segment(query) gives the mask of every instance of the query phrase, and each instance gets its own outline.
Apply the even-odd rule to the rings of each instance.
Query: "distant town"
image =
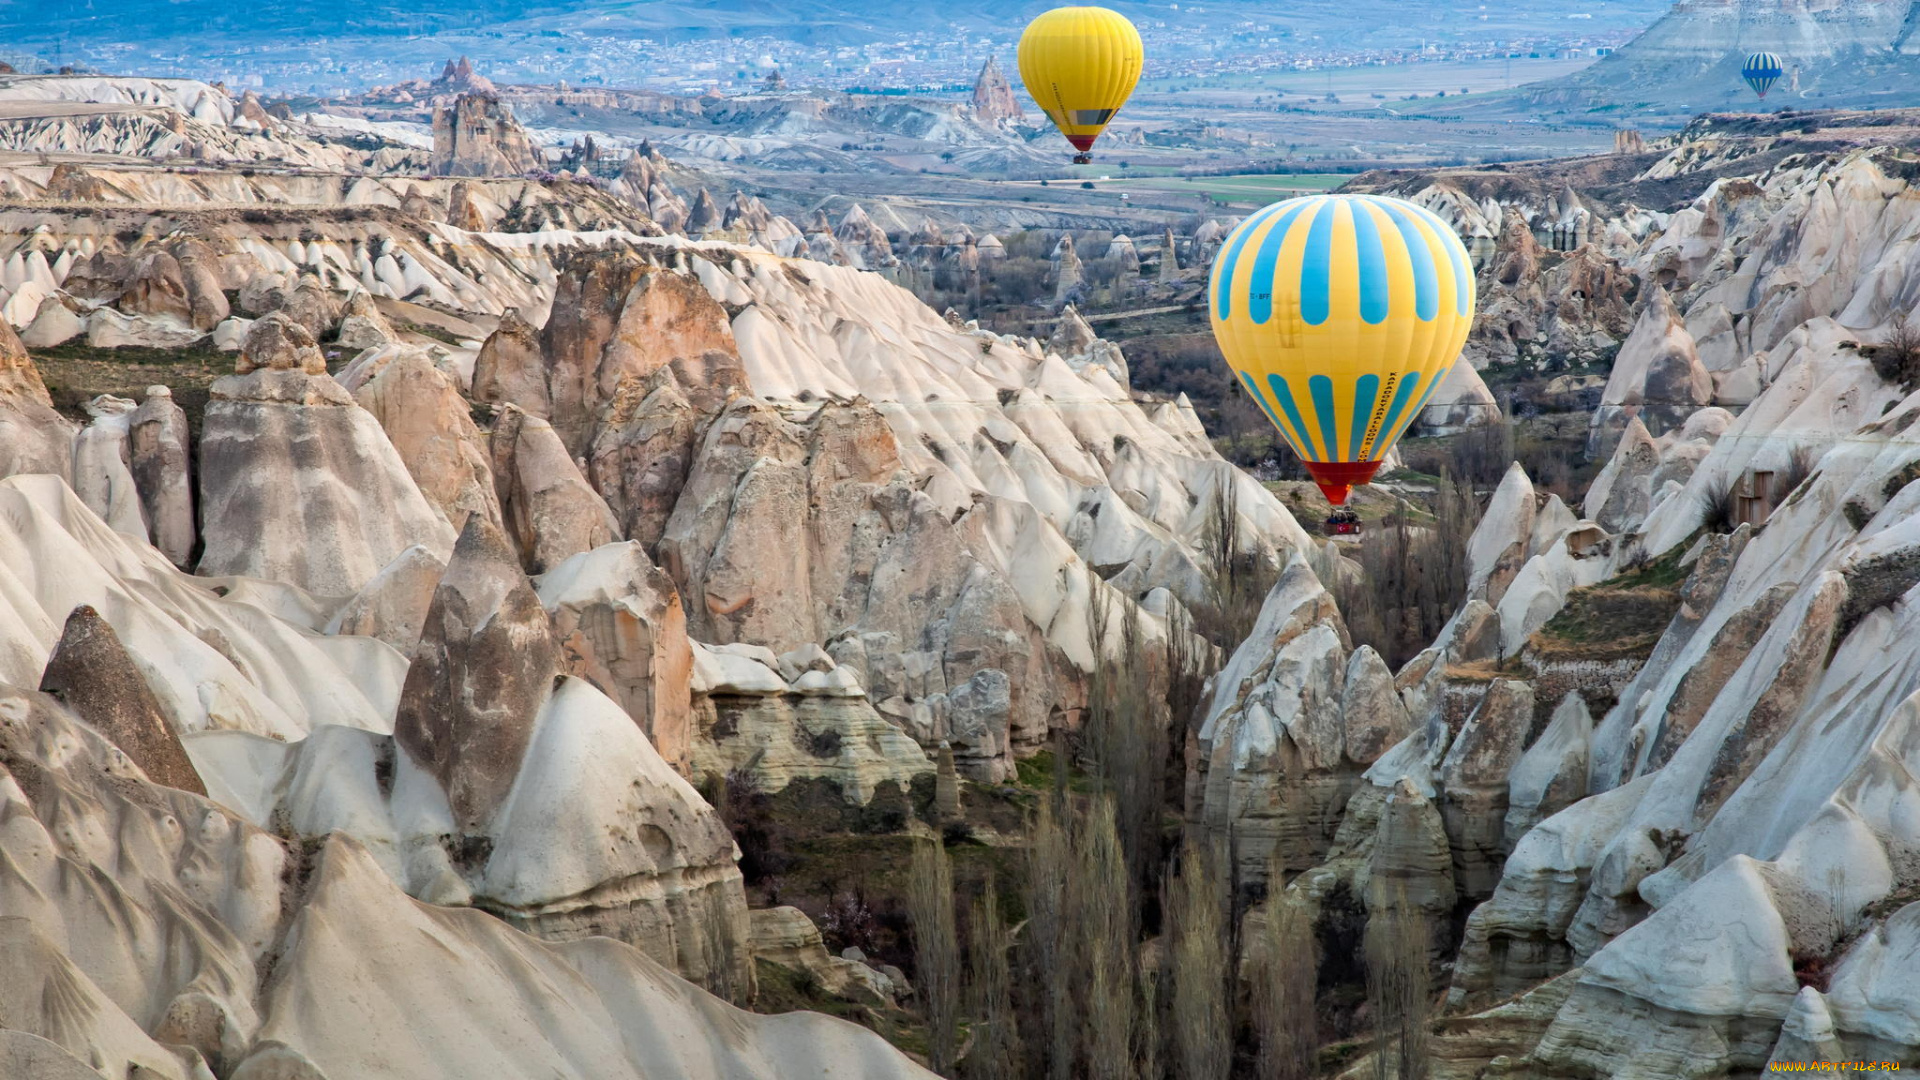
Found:
[[[804,43],[771,36],[667,42],[641,37],[573,31],[481,31],[416,38],[357,39],[352,49],[319,43],[231,44],[186,51],[145,51],[126,44],[57,45],[28,54],[0,50],[0,59],[24,71],[133,71],[207,79],[282,96],[344,97],[418,76],[423,67],[457,50],[483,61],[496,81],[567,86],[624,87],[682,94],[763,92],[775,71],[788,89],[965,95],[986,57],[1000,56],[1014,78],[1015,34],[957,35],[948,29],[853,45]],[[1638,32],[1616,18],[1603,25],[1581,11],[1531,19],[1541,30],[1509,36],[1474,35],[1471,25],[1492,17],[1483,4],[1478,11],[1459,12],[1433,41],[1402,47],[1351,47],[1254,19],[1223,27],[1172,20],[1140,20],[1139,28],[1148,48],[1147,80],[1196,81],[1280,72],[1446,62],[1604,56]]]

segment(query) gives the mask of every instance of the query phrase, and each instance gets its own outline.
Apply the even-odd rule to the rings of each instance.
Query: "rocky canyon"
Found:
[[[1072,832],[1188,860],[1159,892],[1156,866],[1122,865],[1113,889],[1153,895],[1127,946],[1147,1016],[1181,1014],[1195,955],[1210,958],[1229,1019],[1258,982],[1261,926],[1304,928],[1315,1076],[1396,1076],[1367,987],[1373,926],[1415,911],[1422,1024],[1395,1053],[1433,1077],[1638,1078],[1752,1076],[1772,1061],[1920,1059],[1920,666],[1908,600],[1920,578],[1920,187],[1908,113],[1829,114],[1817,134],[1720,115],[1602,158],[1355,175],[1348,188],[1412,198],[1452,224],[1474,252],[1480,312],[1463,362],[1420,419],[1428,446],[1463,446],[1527,412],[1559,415],[1586,470],[1536,476],[1511,445],[1465,501],[1437,630],[1401,656],[1359,616],[1386,538],[1439,551],[1435,476],[1390,469],[1393,514],[1338,542],[1217,448],[1188,397],[1138,390],[1126,350],[1070,304],[1081,258],[1140,273],[1141,249],[1111,237],[1099,256],[1049,236],[1043,324],[1008,333],[919,300],[909,284],[1006,256],[1001,240],[859,207],[792,221],[748,191],[712,193],[651,147],[597,170],[545,157],[483,78],[449,64],[428,145],[277,114],[193,80],[0,75],[0,894],[0,1077],[276,1080],[461,1077],[921,1077],[954,1070],[936,1016],[951,992],[909,907],[927,850],[952,850],[966,880],[967,986],[995,985],[993,883],[1021,881],[1000,964],[1044,939],[1046,874],[1053,811],[1116,779],[1139,734],[1147,811]],[[1174,309],[1194,293],[1224,229],[1211,220],[1142,241],[1161,269],[1141,290]],[[1179,897],[1208,851],[1235,931],[1198,954]],[[1014,1056],[970,997],[960,1070]],[[972,109],[987,124],[1018,119],[1007,79],[992,65]],[[1095,911],[1082,882],[1054,897]]]

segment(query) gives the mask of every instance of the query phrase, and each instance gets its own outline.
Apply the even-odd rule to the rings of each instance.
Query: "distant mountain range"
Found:
[[[1767,111],[1848,106],[1907,106],[1920,104],[1920,0],[1683,0],[1626,47],[1566,79],[1529,87],[1530,103],[1588,113],[1675,120],[1705,110]],[[1780,55],[1787,73],[1761,102],[1740,79],[1742,59],[1756,50]]]
[[[366,37],[392,38],[461,31],[509,37],[530,32],[631,33],[665,41],[766,35],[799,42],[863,42],[929,28],[1006,35],[1063,0],[1022,0],[928,7],[875,0],[347,0],[321,5],[289,0],[236,5],[228,0],[0,0],[0,40],[17,46],[63,41],[75,46],[214,36],[254,38],[280,47]],[[1201,0],[1187,3],[1111,0],[1109,5],[1138,21],[1157,20],[1209,27],[1256,20],[1275,29],[1332,39],[1388,35],[1414,43],[1470,34],[1509,36],[1516,16],[1548,28],[1581,18],[1583,30],[1642,25],[1663,7],[1663,0],[1589,0],[1574,9],[1544,0],[1505,0],[1474,12],[1450,0],[1306,0],[1279,6],[1264,0]]]

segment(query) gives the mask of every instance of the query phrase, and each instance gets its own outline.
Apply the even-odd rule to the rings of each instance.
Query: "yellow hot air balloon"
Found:
[[[1450,227],[1430,211],[1404,200],[1372,195],[1320,195],[1277,202],[1253,214],[1231,233],[1214,262],[1210,287],[1212,329],[1226,360],[1334,505],[1344,505],[1353,485],[1370,482],[1382,459],[1419,413],[1460,354],[1473,320],[1475,283],[1466,249]]]
[[[1144,52],[1139,33],[1125,17],[1108,9],[1090,6],[1063,7],[1042,14],[1027,26],[1018,45],[1018,65],[1028,93],[1080,153],[1074,159],[1076,163],[1090,163],[1093,143],[1127,100],[1141,74]]]

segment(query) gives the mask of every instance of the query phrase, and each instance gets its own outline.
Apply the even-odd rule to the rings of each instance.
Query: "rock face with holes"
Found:
[[[775,794],[797,781],[822,780],[834,786],[850,803],[866,806],[883,787],[891,785],[899,796],[934,771],[934,764],[913,737],[875,710],[852,668],[841,667],[815,645],[777,657],[765,648],[736,645],[712,647],[695,644],[693,651],[693,716],[696,735],[690,768],[695,777],[727,777],[766,794]]]

